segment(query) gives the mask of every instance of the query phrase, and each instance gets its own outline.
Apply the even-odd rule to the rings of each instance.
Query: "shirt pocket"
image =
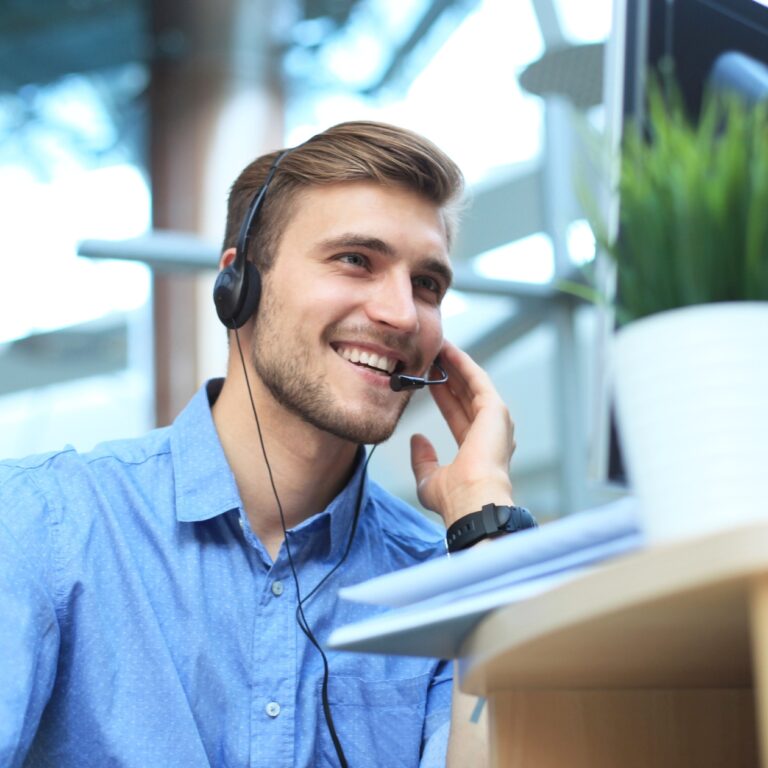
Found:
[[[371,681],[355,677],[335,676],[331,673],[328,686],[328,697],[335,728],[350,768],[416,768],[419,764],[427,697],[432,678],[428,673],[414,678]],[[317,688],[318,713],[315,764],[319,767],[340,765],[323,712],[322,699],[322,683]]]

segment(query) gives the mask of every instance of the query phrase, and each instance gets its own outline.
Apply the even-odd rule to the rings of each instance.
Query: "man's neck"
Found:
[[[262,431],[266,453],[285,519],[286,528],[291,528],[325,508],[346,484],[352,471],[357,446],[316,428],[276,402],[252,370],[249,374],[251,388]],[[252,528],[274,559],[283,540],[283,533],[276,501],[263,455],[244,377],[236,368],[231,368],[213,408],[213,419],[226,456],[233,473]]]

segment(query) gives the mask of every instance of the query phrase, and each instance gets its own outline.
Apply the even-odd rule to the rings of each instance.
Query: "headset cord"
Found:
[[[327,657],[323,649],[312,632],[304,611],[304,605],[338,569],[346,559],[351,549],[361,510],[362,501],[367,467],[376,446],[372,447],[366,458],[362,469],[351,530],[344,553],[336,564],[305,597],[299,600],[296,611],[297,622],[302,631],[319,652],[323,663],[322,704],[327,725],[342,768],[349,768],[344,753],[336,731],[331,711],[328,693],[329,675],[329,667]]]
[[[283,509],[279,497],[266,450],[260,423],[252,392],[237,327],[234,332],[250,402],[256,425],[261,450],[267,470],[270,483],[276,502],[283,532],[287,557],[297,593],[297,622],[302,631],[320,654],[323,665],[322,704],[325,719],[341,768],[349,768],[343,748],[337,733],[330,707],[328,695],[329,667],[326,655],[311,629],[304,612],[304,605],[343,563],[349,554],[357,526],[361,509],[366,469],[376,447],[374,445],[366,458],[362,471],[351,531],[344,553],[337,563],[303,599],[301,595],[300,585],[289,542]]]

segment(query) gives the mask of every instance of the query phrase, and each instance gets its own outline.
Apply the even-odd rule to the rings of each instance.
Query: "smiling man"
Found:
[[[454,691],[449,661],[323,652],[331,630],[379,609],[339,602],[337,588],[445,554],[444,532],[367,478],[364,447],[390,438],[411,394],[391,387],[391,375],[425,376],[438,355],[450,381],[430,390],[459,447],[451,463],[441,466],[427,437],[411,438],[411,459],[420,500],[449,526],[488,505],[512,506],[508,466],[514,447],[512,422],[488,375],[442,336],[440,305],[452,279],[449,257],[462,181],[458,167],[430,142],[411,132],[378,123],[347,123],[327,130],[294,149],[258,158],[233,184],[216,299],[231,340],[227,375],[204,386],[171,426],[137,440],[110,442],[83,456],[71,450],[0,464],[0,763],[4,766],[185,766],[474,766],[484,764],[485,729],[469,721],[472,703]]]

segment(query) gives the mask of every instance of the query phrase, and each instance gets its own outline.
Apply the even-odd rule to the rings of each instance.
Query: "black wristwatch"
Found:
[[[448,552],[453,553],[465,549],[486,538],[493,538],[529,528],[537,527],[537,523],[530,512],[526,508],[517,506],[500,506],[493,504],[487,504],[482,507],[481,511],[470,513],[452,524],[447,530],[446,539]]]

